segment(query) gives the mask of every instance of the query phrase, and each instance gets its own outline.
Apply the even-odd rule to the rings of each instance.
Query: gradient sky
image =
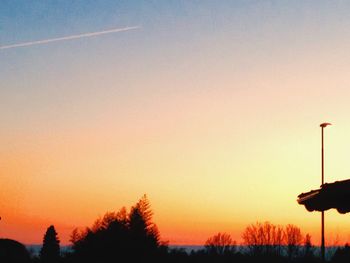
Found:
[[[145,192],[149,197],[162,238],[173,244],[202,244],[211,235],[224,230],[240,243],[242,233],[247,224],[266,220],[279,225],[293,223],[312,236],[312,241],[317,244],[320,236],[320,213],[310,213],[296,202],[297,194],[318,188],[321,182],[320,123],[327,121],[335,124],[325,129],[325,181],[330,182],[349,178],[350,112],[350,2],[344,1],[64,1],[4,1],[0,2],[0,47],[9,45],[135,26],[138,29],[92,37],[0,50],[0,217],[0,236],[12,238],[25,243],[40,243],[47,226],[54,224],[63,243],[67,245],[72,228],[89,226],[106,212],[133,205]],[[350,217],[330,210],[326,215],[326,245],[350,241]]]

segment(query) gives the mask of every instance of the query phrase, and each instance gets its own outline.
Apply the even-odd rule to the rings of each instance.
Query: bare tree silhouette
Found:
[[[303,257],[306,259],[310,259],[314,257],[314,248],[311,241],[311,236],[310,234],[306,234],[305,238],[304,239],[304,244]]]
[[[284,247],[286,246],[287,250],[286,252],[289,258],[290,259],[298,255],[299,250],[302,243],[303,239],[300,228],[294,225],[289,224],[284,228],[281,226],[276,226],[269,222],[262,223],[258,222],[247,226],[242,235],[244,243],[247,247],[250,254],[255,255],[267,255],[282,256],[284,251]],[[312,238],[309,235],[308,238]]]
[[[299,247],[302,243],[303,239],[300,228],[294,225],[290,224],[288,224],[285,229],[285,234],[287,249],[288,256],[290,259],[296,256],[297,256],[298,251]]]
[[[284,232],[282,227],[274,225],[268,221],[263,223],[257,222],[246,227],[242,235],[243,240],[248,249],[251,254],[256,255],[267,254],[272,255],[272,254],[280,256],[282,252],[282,248],[284,241]]]
[[[205,243],[205,248],[207,252],[207,253],[217,255],[223,255],[233,253],[235,252],[235,247],[236,243],[234,242],[229,234],[220,232],[215,235],[207,239]]]

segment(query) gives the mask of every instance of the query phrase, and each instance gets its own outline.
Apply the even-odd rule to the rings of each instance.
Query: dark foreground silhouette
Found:
[[[153,211],[145,194],[128,212],[125,207],[116,212],[109,212],[95,222],[92,227],[88,227],[82,230],[76,229],[72,232],[71,238],[72,248],[69,252],[61,253],[58,235],[53,225],[48,228],[43,239],[43,245],[39,255],[30,255],[23,245],[13,240],[5,239],[0,239],[0,263],[27,263],[31,262],[44,263],[48,262],[57,263],[97,263],[130,262],[166,262],[173,263],[240,262],[244,263],[263,262],[281,263],[285,262],[306,263],[322,263],[312,244],[310,235],[303,236],[299,228],[293,225],[281,226],[275,225],[268,222],[252,224],[246,227],[242,235],[245,244],[239,248],[228,233],[218,233],[208,238],[203,249],[189,252],[182,249],[171,249],[166,242],[161,241],[157,225],[152,221]],[[345,262],[350,262],[350,249],[348,245],[337,250],[329,261],[338,263]]]
[[[14,240],[8,239],[0,239],[0,262],[13,263],[25,263],[30,262],[30,256],[24,245]]]
[[[312,190],[308,192],[300,194],[298,197],[298,203],[305,206],[308,211],[324,211],[333,208],[337,209],[338,213],[344,214],[350,212],[350,180],[345,180],[341,181],[337,181],[333,183],[328,183],[321,185],[320,189]]]

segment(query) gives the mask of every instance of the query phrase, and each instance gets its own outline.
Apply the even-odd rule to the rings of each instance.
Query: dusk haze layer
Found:
[[[242,243],[242,231],[249,224],[268,221],[276,225],[296,224],[305,234],[309,233],[317,246],[320,242],[320,212],[308,212],[297,200],[300,193],[319,188],[321,184],[321,122],[333,123],[325,131],[325,182],[333,182],[350,178],[349,154],[350,138],[350,77],[350,2],[344,1],[126,1],[5,1],[0,2],[0,217],[0,235],[27,244],[40,244],[47,227],[54,224],[63,245],[69,245],[72,229],[89,226],[108,211],[117,211],[124,206],[128,209],[145,194],[149,198],[162,239],[173,245],[202,245],[208,237],[220,231],[230,234],[237,243]],[[343,244],[350,241],[350,223],[348,214],[343,215],[332,209],[325,212],[326,245]]]

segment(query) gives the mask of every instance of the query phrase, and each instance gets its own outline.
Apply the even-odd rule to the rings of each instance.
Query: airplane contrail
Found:
[[[90,37],[97,36],[105,34],[108,34],[120,32],[132,30],[141,28],[138,26],[133,26],[131,27],[117,28],[95,32],[86,33],[67,36],[55,38],[39,40],[35,41],[26,42],[14,44],[0,46],[0,50],[4,49],[8,49],[28,46],[45,44],[49,43],[54,42],[69,40],[81,38],[85,38]]]

